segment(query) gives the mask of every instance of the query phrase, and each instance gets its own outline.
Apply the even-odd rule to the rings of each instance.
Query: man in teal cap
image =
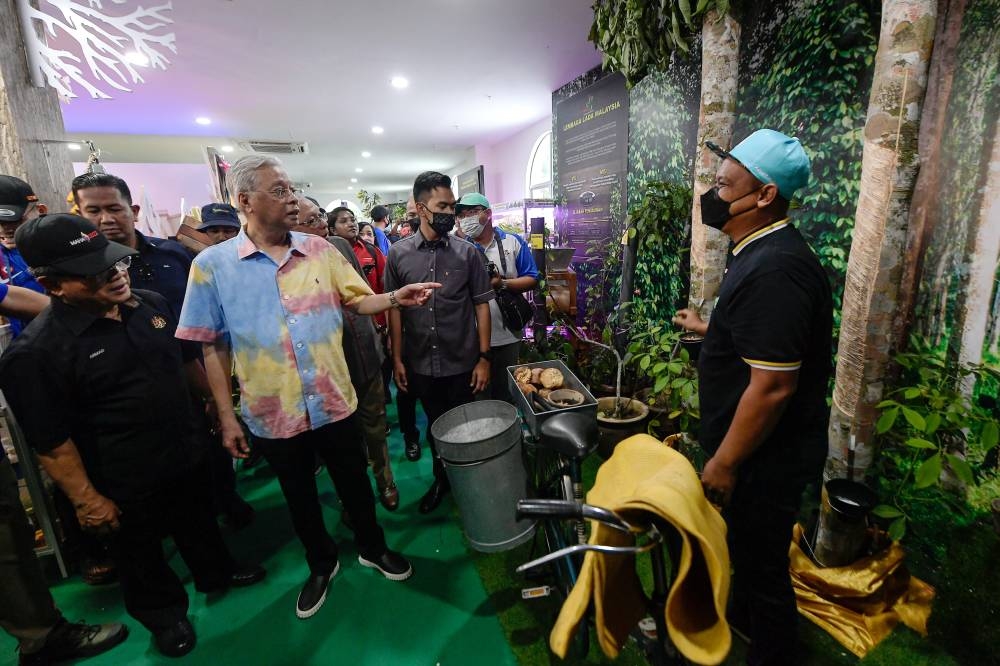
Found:
[[[491,376],[489,388],[480,394],[480,399],[502,400],[514,404],[506,378],[506,367],[517,364],[524,330],[505,321],[498,303],[501,290],[516,294],[520,297],[536,287],[541,276],[534,261],[531,250],[526,241],[517,234],[506,232],[493,226],[491,205],[487,198],[479,193],[466,193],[455,206],[457,222],[464,237],[482,251],[490,268],[491,285],[497,293],[497,298],[490,301],[491,327]]]
[[[797,607],[788,571],[788,549],[802,493],[809,482],[819,481],[827,449],[827,387],[831,372],[832,330],[832,300],[828,279],[813,251],[787,217],[790,199],[809,182],[810,162],[798,140],[771,129],[757,130],[728,153],[709,141],[706,145],[723,159],[713,188],[701,196],[702,222],[727,234],[733,242],[717,303],[707,323],[690,309],[678,311],[674,322],[705,336],[698,362],[701,419],[699,443],[710,455],[701,478],[708,499],[725,508],[734,573],[731,623],[750,637],[748,664],[795,664]]]

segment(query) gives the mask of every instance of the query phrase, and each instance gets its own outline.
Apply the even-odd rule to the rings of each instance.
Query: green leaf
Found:
[[[923,462],[917,470],[915,476],[915,487],[919,489],[928,487],[937,483],[941,474],[943,464],[941,453],[937,453],[932,456]]]
[[[659,362],[654,365],[652,369],[651,374],[656,375],[660,374],[667,366],[667,362]]]
[[[912,427],[922,432],[926,430],[926,423],[924,418],[916,411],[901,405],[902,414]]]
[[[896,407],[883,412],[878,420],[876,426],[876,432],[879,434],[883,434],[892,428],[897,418],[900,409]]]
[[[926,428],[925,432],[930,435],[935,433],[939,427],[941,422],[941,417],[939,413],[933,412],[926,417]]]
[[[691,9],[689,0],[678,0],[678,5],[680,9],[683,16],[685,22],[688,27],[692,27],[692,22]]]
[[[901,511],[894,507],[889,505],[877,505],[872,511],[873,514],[879,517],[888,519],[900,517],[904,515]]]
[[[1000,430],[996,421],[988,421],[983,427],[980,436],[981,445],[985,451],[989,451],[997,445],[1000,438]]]
[[[966,485],[973,485],[975,482],[973,472],[967,461],[955,455],[948,454],[947,458],[949,466],[956,476]]]
[[[668,418],[673,419],[678,418],[676,417],[683,413],[681,409],[677,409],[672,411],[668,414]]]
[[[906,521],[905,517],[899,517],[890,524],[888,531],[889,538],[894,541],[898,541],[903,538],[906,532]]]
[[[911,438],[906,440],[905,444],[910,447],[918,449],[925,449],[936,450],[939,448],[935,444],[925,439],[919,438]]]
[[[904,397],[908,400],[912,400],[920,395],[920,389],[913,387],[906,389],[904,393]]]
[[[666,387],[670,377],[665,375],[658,378],[655,383],[653,389],[653,393],[658,393],[664,390]]]
[[[651,359],[649,355],[644,355],[639,362],[640,369],[644,371],[648,369],[651,363]]]
[[[890,406],[898,406],[897,402],[893,400],[883,400],[875,406],[879,409],[884,409]]]

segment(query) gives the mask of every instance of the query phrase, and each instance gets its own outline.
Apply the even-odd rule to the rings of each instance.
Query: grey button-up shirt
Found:
[[[439,282],[444,286],[433,291],[431,298],[423,306],[400,309],[403,331],[403,360],[408,369],[418,374],[439,377],[455,375],[470,371],[479,360],[479,346],[475,305],[490,302],[495,296],[482,254],[470,243],[452,236],[428,242],[420,230],[391,246],[385,278],[385,291],[389,292],[405,285],[417,282]]]

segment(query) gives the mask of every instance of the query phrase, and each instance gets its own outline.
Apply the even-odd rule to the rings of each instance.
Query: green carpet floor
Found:
[[[132,634],[122,646],[83,663],[90,665],[159,664],[267,665],[348,664],[353,666],[414,665],[516,664],[453,514],[453,503],[447,502],[430,517],[419,514],[416,507],[431,478],[429,450],[416,464],[405,460],[401,436],[395,428],[389,444],[402,507],[392,514],[379,507],[378,516],[390,546],[408,555],[416,571],[406,582],[391,582],[359,564],[350,531],[340,522],[338,504],[329,476],[324,473],[318,480],[328,528],[341,546],[341,571],[331,585],[325,605],[312,619],[297,620],[293,607],[308,570],[301,547],[294,534],[277,481],[265,462],[240,476],[238,490],[257,510],[255,523],[240,533],[224,532],[236,558],[263,563],[269,574],[262,584],[212,597],[195,592],[182,559],[176,555],[170,562],[186,584],[191,602],[189,615],[198,634],[198,647],[180,661],[162,658],[153,646],[149,632],[125,614],[117,585],[90,588],[76,577],[55,584],[51,591],[66,618],[91,622],[121,621],[129,625]],[[0,631],[0,666],[16,664],[15,641]],[[390,423],[395,421],[394,410],[390,410]]]

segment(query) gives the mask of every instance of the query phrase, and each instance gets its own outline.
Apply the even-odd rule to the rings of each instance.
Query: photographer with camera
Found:
[[[491,326],[491,380],[488,388],[480,394],[481,399],[495,399],[513,403],[508,384],[506,367],[517,364],[524,328],[531,319],[531,306],[521,294],[533,290],[537,286],[540,276],[528,244],[517,234],[505,232],[493,226],[490,204],[486,197],[478,193],[469,193],[462,196],[455,208],[460,234],[484,253],[490,274],[491,285],[497,296],[490,302]]]

